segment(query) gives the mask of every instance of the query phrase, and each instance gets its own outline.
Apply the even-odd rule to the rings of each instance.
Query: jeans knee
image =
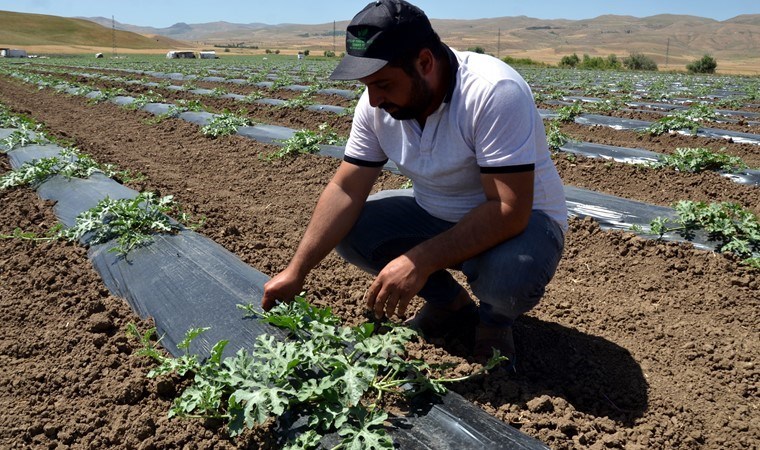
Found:
[[[363,270],[368,273],[376,275],[379,271],[381,267],[374,261],[362,254],[362,252],[348,240],[344,239],[335,248],[336,253],[346,261],[351,264]]]
[[[524,284],[526,285],[515,286],[496,292],[481,292],[479,295],[477,291],[473,286],[473,290],[480,301],[481,320],[485,323],[491,325],[505,325],[510,323],[523,314],[529,311],[537,305],[545,293],[545,285],[541,284]]]

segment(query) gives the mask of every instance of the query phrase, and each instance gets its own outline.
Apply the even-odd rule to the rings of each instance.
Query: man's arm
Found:
[[[416,246],[386,265],[369,288],[365,300],[377,317],[397,315],[403,316],[410,301],[424,285],[430,275],[438,270],[452,267],[522,232],[526,227],[530,218],[533,200],[533,170],[528,172],[497,174],[482,174],[481,179],[486,197],[486,201],[471,211],[449,230]]]
[[[320,196],[308,226],[296,252],[288,266],[264,285],[264,293],[262,299],[262,309],[267,310],[272,308],[277,300],[288,301],[301,292],[307,274],[346,236],[357,219],[373,185],[383,167],[364,167],[345,162],[342,162],[337,171]]]

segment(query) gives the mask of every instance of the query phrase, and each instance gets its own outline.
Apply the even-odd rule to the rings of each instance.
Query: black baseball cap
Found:
[[[390,61],[396,58],[404,49],[426,40],[435,34],[428,18],[421,9],[402,0],[378,0],[369,4],[352,19],[346,30],[346,54],[329,78],[335,80],[356,80],[370,75],[381,69]]]

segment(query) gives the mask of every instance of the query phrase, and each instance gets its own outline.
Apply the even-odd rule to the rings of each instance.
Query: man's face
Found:
[[[367,86],[371,106],[380,108],[386,111],[396,120],[408,120],[422,117],[430,105],[433,99],[433,93],[429,84],[416,70],[412,77],[399,67],[386,66],[377,72],[359,80]]]

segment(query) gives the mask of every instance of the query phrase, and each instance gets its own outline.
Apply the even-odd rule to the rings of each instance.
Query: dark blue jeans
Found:
[[[559,225],[541,211],[533,211],[528,227],[521,234],[499,244],[451,269],[458,270],[464,274],[471,289],[480,302],[480,322],[492,326],[509,326],[518,316],[534,307],[544,294],[546,286],[554,275],[564,247],[564,235]],[[389,262],[418,244],[453,227],[454,223],[435,218],[418,206],[410,190],[388,190],[370,196],[354,227],[336,250],[345,260],[375,275]],[[418,295],[427,301],[439,305],[445,305],[455,300],[462,288],[449,271],[441,270],[432,274]]]

